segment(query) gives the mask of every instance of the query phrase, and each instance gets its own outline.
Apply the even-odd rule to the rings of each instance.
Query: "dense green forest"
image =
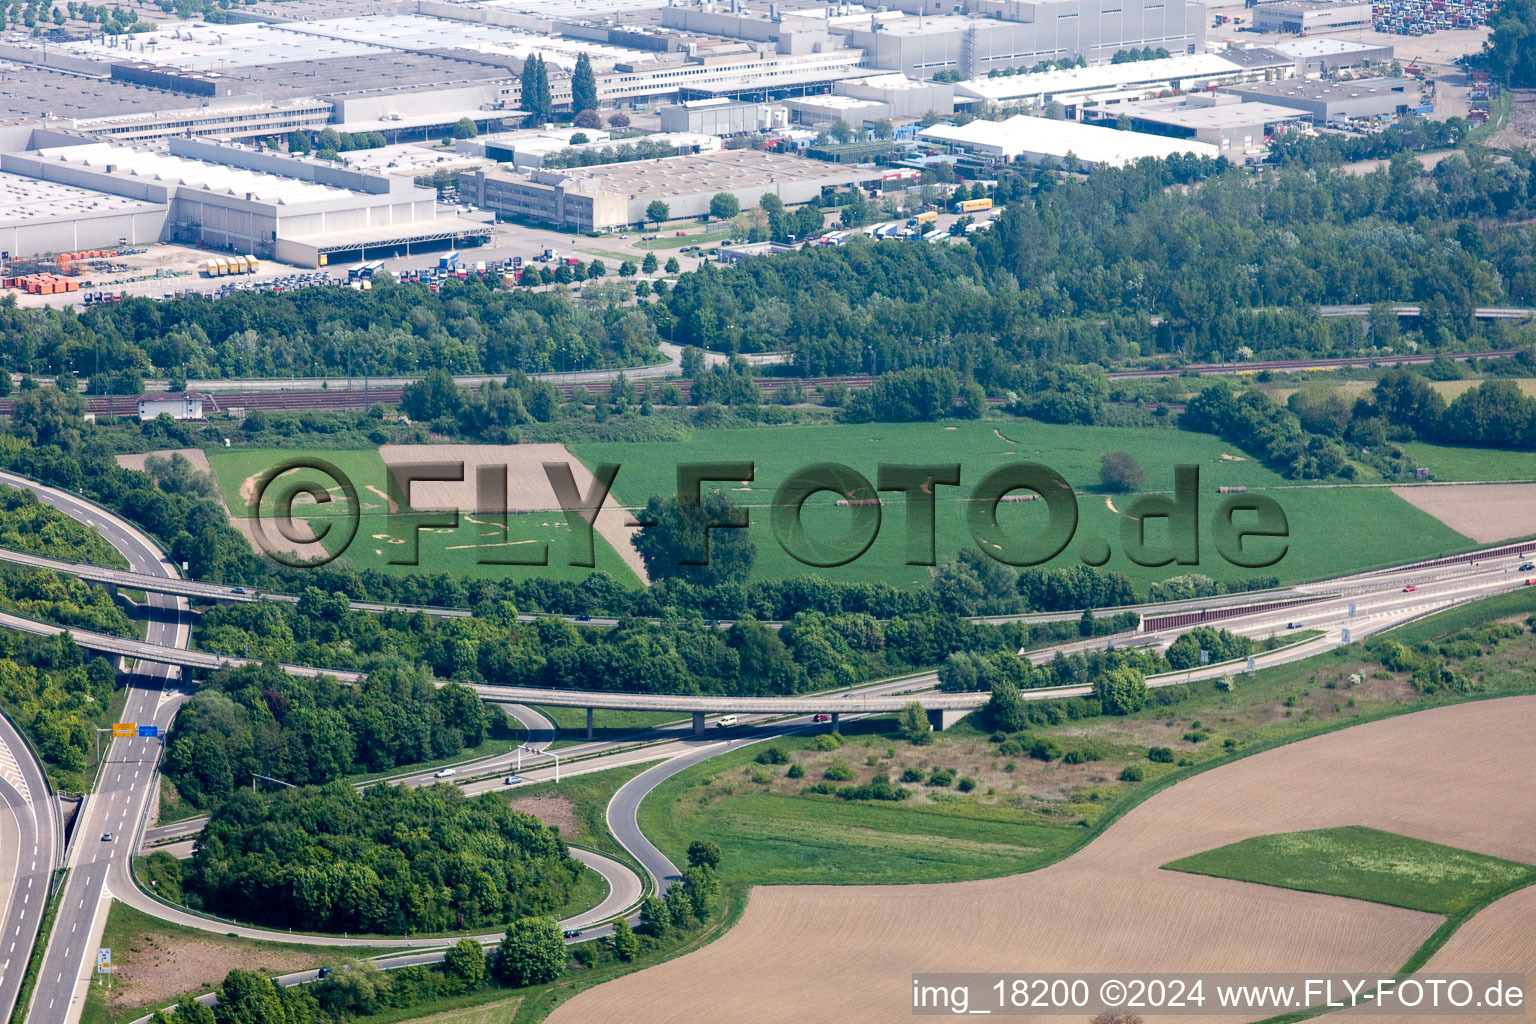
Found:
[[[419,663],[404,664],[393,658],[372,668],[364,682],[347,686],[331,678],[293,677],[275,666],[255,665],[212,672],[179,714],[167,743],[164,770],[187,801],[197,807],[212,807],[257,772],[297,785],[320,785],[358,773],[370,773],[452,757],[481,744],[503,714],[486,706],[472,690],[452,684],[437,689]],[[264,604],[237,606],[263,613],[249,618],[258,636],[262,625],[275,622],[269,613],[278,606]],[[229,635],[228,626],[214,626],[199,637],[202,645],[227,650],[228,644],[208,643],[207,633]],[[330,603],[317,595],[305,594],[306,606]],[[329,660],[318,652],[311,664]],[[359,615],[358,628],[365,628],[366,618]],[[305,613],[296,622],[311,621]]]
[[[54,637],[38,637],[0,630],[0,707],[31,737],[55,786],[69,792],[84,790],[97,728],[107,722],[117,674],[109,659],[91,656],[75,645],[67,633]],[[124,636],[134,636],[132,624],[105,590],[47,572],[6,565],[0,568],[0,607],[37,619]],[[0,545],[51,557],[87,559],[110,565],[123,564],[120,557],[96,532],[37,501],[30,493],[0,486]]]
[[[1257,175],[1219,161],[1165,160],[1062,178],[1048,171],[1004,173],[993,194],[1009,204],[993,228],[962,246],[925,246],[865,239],[681,275],[658,301],[628,305],[604,295],[577,298],[566,290],[496,289],[479,280],[447,283],[440,293],[382,278],[371,293],[339,288],[123,302],[87,310],[22,310],[10,301],[0,304],[0,327],[10,339],[0,369],[109,378],[120,393],[147,374],[217,377],[410,373],[437,367],[457,373],[584,369],[653,361],[661,339],[733,352],[789,348],[806,376],[944,366],[993,390],[1024,387],[1033,361],[1089,363],[1151,355],[1198,361],[1246,355],[1318,355],[1357,350],[1372,343],[1354,319],[1318,320],[1312,306],[1413,300],[1435,305],[1419,335],[1431,347],[1453,347],[1483,330],[1468,315],[1477,304],[1536,302],[1531,154],[1519,150],[1507,161],[1463,140],[1465,124],[1412,120],[1369,140],[1287,142]],[[1408,151],[1460,143],[1464,149],[1425,171]],[[1362,175],[1341,172],[1336,164],[1369,156],[1392,157],[1381,170]]]
[[[1477,304],[1536,302],[1536,231],[1528,221],[1536,200],[1528,152],[1504,162],[1473,148],[1426,170],[1404,153],[1373,174],[1355,175],[1330,170],[1266,169],[1256,177],[1234,170],[1181,189],[1170,165],[1151,161],[1039,188],[966,246],[925,246],[863,240],[685,274],[666,298],[668,334],[679,342],[733,352],[791,349],[797,373],[816,375],[944,366],[993,390],[1029,388],[1031,361],[1100,362],[1143,355],[1198,361],[1256,356],[1317,356],[1356,350],[1368,342],[1358,321],[1317,319],[1315,305],[1419,300],[1432,308],[1421,332],[1426,344],[1451,347],[1479,330],[1468,315]]]
[[[645,313],[605,303],[584,303],[564,289],[542,292],[496,289],[478,279],[456,283],[435,295],[423,284],[397,284],[383,276],[369,293],[346,288],[309,288],[280,293],[239,292],[217,300],[201,295],[164,301],[136,298],[79,312],[72,308],[20,309],[10,295],[0,302],[0,330],[7,338],[0,369],[39,374],[124,375],[116,393],[132,393],[145,376],[224,377],[306,376],[414,373],[437,366],[455,373],[574,370],[659,361],[656,327]]]
[[[274,926],[335,932],[401,934],[502,926],[511,920],[558,909],[567,903],[583,866],[571,859],[557,832],[493,794],[469,799],[452,786],[408,787],[381,785],[359,791],[342,782],[319,789],[301,788],[265,796],[240,789],[213,813],[184,876],[185,893],[208,910]]]

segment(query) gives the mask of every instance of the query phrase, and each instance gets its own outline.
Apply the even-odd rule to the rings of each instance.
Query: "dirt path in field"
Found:
[[[755,888],[741,921],[727,935],[698,952],[583,993],[550,1015],[550,1024],[604,1024],[640,1020],[663,1024],[716,1020],[744,1023],[882,1024],[910,1016],[910,975],[920,972],[1392,972],[1431,934],[1442,918],[1372,903],[1159,870],[1174,859],[1267,833],[1361,824],[1510,859],[1536,861],[1536,803],[1528,799],[1528,781],[1536,772],[1536,697],[1518,697],[1442,708],[1363,725],[1272,750],[1186,780],[1139,805],[1078,854],[1038,872],[987,881],[925,886],[780,886]],[[1466,933],[1469,963],[1479,949],[1536,949],[1536,912],[1528,901],[1516,901],[1486,925],[1490,937]],[[1247,1018],[1212,1015],[1187,1018],[1194,1023]],[[1159,1024],[1182,1019],[1159,1014]]]
[[[1481,543],[1493,542],[1536,534],[1536,484],[1490,484],[1469,483],[1434,486],[1395,487],[1392,492],[1459,533]]]
[[[565,518],[542,465],[547,462],[568,464],[581,495],[589,494],[593,481],[592,473],[561,444],[527,444],[506,446],[488,445],[385,445],[378,452],[387,467],[416,463],[463,462],[463,482],[416,482],[409,496],[410,506],[419,511],[449,509],[467,513],[480,512],[476,499],[477,472],[480,466],[507,466],[507,505],[515,511],[554,513],[563,524]],[[638,528],[627,525],[628,513],[617,507],[616,499],[610,494],[593,527],[642,581],[649,582],[644,565],[630,542]],[[564,552],[552,549],[551,558],[564,558]]]

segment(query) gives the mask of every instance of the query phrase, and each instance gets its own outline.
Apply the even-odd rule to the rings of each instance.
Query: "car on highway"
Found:
[[[1414,592],[1418,589],[1416,585],[1408,585],[1402,588],[1404,592]]]
[[[1527,578],[1524,585],[1529,586],[1536,586],[1536,578]]]
[[[1287,629],[1299,629],[1303,627],[1303,622],[1298,621],[1287,622]]]
[[[509,786],[521,784],[524,780],[520,777],[516,775],[510,775],[505,779],[504,784]]]
[[[1536,570],[1536,564],[1528,562],[1519,566],[1518,571],[1525,572]]]
[[[575,615],[575,621],[582,622],[591,621],[592,617],[590,614],[584,613]]]
[[[231,589],[231,594],[245,594],[249,592],[243,587],[236,586]]]
[[[818,713],[813,716],[813,722],[820,723],[830,721],[830,715],[825,713]]]
[[[568,939],[575,938],[579,938],[582,934],[581,930],[573,929],[568,929],[563,931],[563,937]]]
[[[101,841],[106,842],[112,842],[114,839],[114,833],[110,832],[104,832],[101,837]]]
[[[323,967],[318,970],[316,976],[317,980],[322,980],[329,976],[332,970],[328,967]]]
[[[435,773],[433,777],[439,779],[449,778],[456,775],[456,769],[449,767],[451,768],[444,768]]]

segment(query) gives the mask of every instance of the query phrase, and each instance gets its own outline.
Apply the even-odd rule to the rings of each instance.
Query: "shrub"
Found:
[[[1122,769],[1119,777],[1120,781],[1133,782],[1139,782],[1145,780],[1145,770],[1142,766],[1136,765],[1128,765]]]
[[[921,782],[924,778],[924,774],[922,770],[915,766],[908,766],[902,771],[901,781],[911,783]]]
[[[1049,762],[1061,758],[1063,751],[1059,744],[1054,740],[1048,737],[1043,737],[1034,741],[1029,751],[1030,756],[1038,760]]]
[[[1102,760],[1102,754],[1097,748],[1090,745],[1077,747],[1067,750],[1062,756],[1063,763],[1070,764],[1082,764]]]
[[[778,765],[788,763],[790,757],[782,750],[775,746],[770,746],[758,754],[755,759],[758,764],[769,765]]]
[[[752,771],[750,779],[753,783],[766,785],[772,782],[772,776],[765,770],[760,768]]]
[[[1210,734],[1203,731],[1191,731],[1183,734],[1183,740],[1190,743],[1199,743],[1209,739]]]
[[[797,763],[790,765],[786,772],[786,777],[794,779],[798,779],[803,777],[805,773],[803,766]]]
[[[819,733],[809,745],[810,749],[821,751],[829,751],[839,749],[843,742],[840,736],[834,732]]]
[[[927,785],[938,787],[948,787],[954,784],[955,778],[955,774],[951,769],[947,769],[935,767],[931,772],[927,781]]]
[[[805,788],[802,792],[809,794],[836,795],[838,788],[836,785],[830,782],[823,781],[815,783]]]
[[[1015,757],[1023,754],[1025,749],[1022,743],[1014,739],[1009,739],[999,745],[998,752],[1005,756],[1011,756]]]
[[[976,780],[971,777],[967,776],[961,778],[957,785],[958,790],[964,793],[968,793],[974,790],[977,784]]]
[[[827,768],[824,774],[825,779],[835,781],[851,781],[857,776],[853,768],[847,761],[833,761]]]
[[[1173,763],[1174,759],[1173,751],[1167,747],[1149,747],[1147,755],[1147,759],[1155,763]]]
[[[837,797],[846,800],[875,800],[898,801],[907,799],[911,796],[909,791],[892,784],[889,775],[882,773],[875,776],[870,784],[859,786],[842,786],[837,791]]]

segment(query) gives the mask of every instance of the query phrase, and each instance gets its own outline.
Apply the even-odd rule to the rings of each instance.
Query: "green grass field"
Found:
[[[879,534],[865,554],[848,565],[820,570],[801,564],[780,548],[768,518],[775,488],[794,470],[823,461],[846,463],[874,483],[879,463],[958,462],[962,466],[961,487],[940,487],[937,511],[937,550],[941,558],[973,544],[966,521],[966,499],[972,487],[992,469],[1015,461],[1037,461],[1061,473],[1076,491],[1079,517],[1075,539],[1049,565],[1076,566],[1085,541],[1108,542],[1112,555],[1105,568],[1126,573],[1140,589],[1174,575],[1195,571],[1226,580],[1273,574],[1287,583],[1466,548],[1472,542],[1383,488],[1292,486],[1244,452],[1209,435],[1169,430],[1051,425],[1022,421],[988,421],[951,424],[881,424],[701,430],[688,442],[575,444],[571,450],[588,465],[615,461],[622,465],[613,489],[624,505],[641,506],[653,495],[675,493],[678,462],[753,461],[758,468],[753,482],[721,484],[752,513],[758,579],[784,579],[813,572],[833,580],[886,583],[907,588],[927,582],[927,567],[905,565],[905,499],[899,494],[886,495]],[[1146,468],[1148,489],[1171,489],[1175,464],[1200,466],[1200,565],[1143,567],[1125,558],[1121,543],[1122,514],[1133,496],[1097,494],[1099,458],[1116,449],[1130,452]],[[1288,551],[1273,568],[1252,570],[1230,566],[1216,552],[1210,527],[1219,485],[1241,485],[1274,497],[1287,514],[1291,536]],[[848,510],[836,508],[834,495],[822,492],[806,502],[802,519],[809,535],[842,535],[847,529]],[[1004,529],[1025,536],[1045,524],[1043,501],[1000,505],[999,520]],[[1149,541],[1166,534],[1164,523],[1148,524]]]
[[[664,250],[676,249],[691,245],[701,245],[720,241],[731,236],[729,229],[704,233],[691,232],[680,237],[674,233],[663,235],[657,239],[635,243],[637,249]]]
[[[333,465],[351,479],[358,498],[358,528],[343,557],[360,570],[373,569],[392,573],[447,572],[455,575],[499,579],[553,578],[580,581],[593,570],[566,564],[568,525],[562,513],[534,511],[508,516],[506,528],[486,518],[462,513],[457,528],[428,526],[423,523],[418,535],[417,565],[393,564],[407,548],[405,528],[417,513],[390,519],[385,465],[376,451],[318,451],[314,456]],[[209,457],[224,498],[233,516],[249,518],[256,478],[269,468],[307,456],[300,451],[251,449],[210,452]],[[295,513],[315,534],[329,525],[331,530],[321,541],[329,552],[346,542],[347,523],[353,511],[341,488],[315,470],[296,470],[275,481],[265,493],[260,511],[263,517],[273,517],[278,494],[293,482],[310,482],[331,488],[333,502],[317,506],[304,497],[295,503]],[[595,566],[626,586],[639,586],[639,580],[600,534],[594,537]],[[495,563],[525,556],[540,543],[548,543],[548,566],[526,566]],[[442,515],[422,513],[416,523]],[[315,514],[299,514],[312,508]]]
[[[1421,442],[1411,442],[1402,446],[1415,463],[1428,468],[1436,480],[1445,482],[1523,480],[1536,480],[1536,451],[1518,451],[1437,445]]]
[[[782,778],[786,766],[758,766],[754,760],[765,745],[753,745],[694,766],[661,784],[639,807],[640,828],[676,863],[685,863],[687,843],[700,837],[720,844],[724,877],[732,883],[769,884],[825,883],[878,884],[954,881],[1028,871],[1057,859],[1085,832],[1075,825],[1042,823],[1037,815],[1017,807],[985,805],[959,800],[928,803],[843,801],[834,797],[791,795],[751,776]],[[787,738],[773,742],[794,760],[808,763],[807,738]],[[863,761],[865,749],[852,744],[827,757]],[[822,777],[814,766],[801,782],[808,785]],[[893,742],[904,748],[902,741],[882,739],[876,745],[881,749]]]
[[[1374,829],[1354,826],[1255,837],[1166,864],[1166,869],[1365,900],[1450,916],[1477,905],[1490,896],[1524,880],[1536,881],[1536,867]]]
[[[950,880],[1011,874],[1053,862],[1165,785],[1199,771],[1290,742],[1383,718],[1452,703],[1533,692],[1529,663],[1536,654],[1536,632],[1528,631],[1461,659],[1452,667],[1478,680],[1476,694],[1416,694],[1408,672],[1387,672],[1358,645],[1345,646],[1305,659],[1236,677],[1229,691],[1211,681],[1150,691],[1147,707],[1133,714],[1035,724],[1000,745],[973,716],[917,747],[891,733],[892,719],[845,723],[843,746],[833,751],[814,750],[808,738],[786,738],[721,755],[667,780],[639,807],[640,826],[674,860],[698,837],[721,844],[727,879],[734,883],[870,883]],[[1385,634],[1411,643],[1536,610],[1536,593],[1521,591],[1471,603]],[[900,780],[904,768],[916,768],[924,780],[901,783],[911,793],[905,801],[850,801],[804,792],[840,760],[852,769],[855,784],[869,784],[878,773]],[[1036,738],[1048,738],[1066,749],[1091,750],[1098,759],[1079,764],[1037,760],[1028,751]],[[787,777],[788,765],[757,764],[756,756],[771,745],[781,748],[805,772],[799,780]],[[928,785],[935,767],[952,771],[955,783],[939,787]],[[1156,763],[1147,756],[1152,747],[1168,748],[1172,760]],[[976,781],[969,793],[956,784],[968,776]]]

